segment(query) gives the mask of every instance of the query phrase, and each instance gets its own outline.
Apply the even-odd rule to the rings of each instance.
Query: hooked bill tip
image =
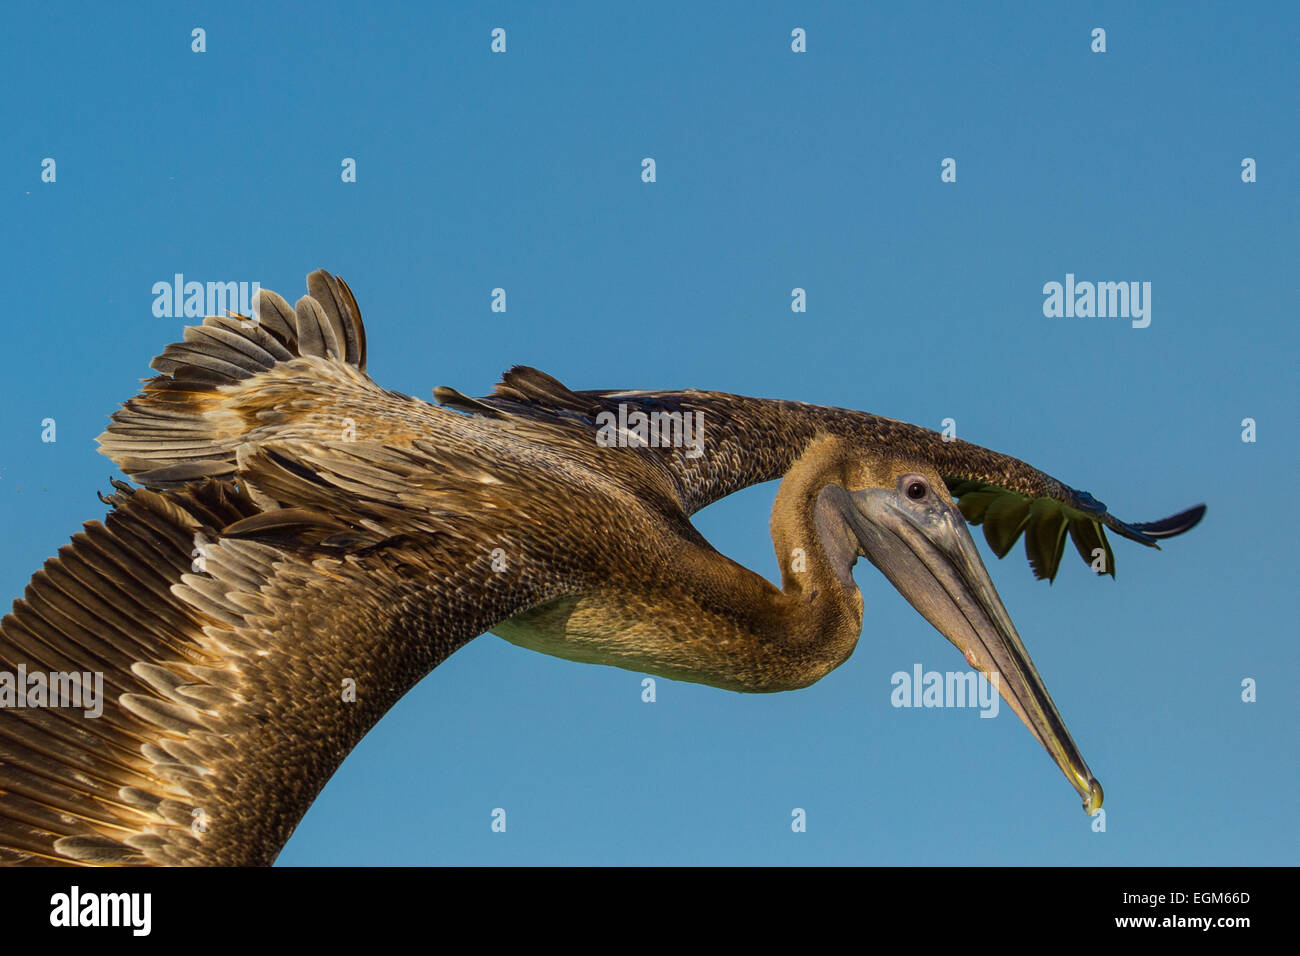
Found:
[[[1083,802],[1083,807],[1086,813],[1090,816],[1094,815],[1100,808],[1104,799],[1104,793],[1100,784],[1095,778],[1089,778],[1089,792]]]

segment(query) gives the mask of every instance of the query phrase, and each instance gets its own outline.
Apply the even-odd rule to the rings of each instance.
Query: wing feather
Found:
[[[1115,574],[1115,559],[1104,529],[1109,528],[1127,538],[1151,547],[1158,547],[1156,539],[1180,534],[1194,527],[1205,513],[1205,505],[1199,505],[1171,517],[1156,522],[1131,524],[1120,521],[1089,495],[1063,486],[1065,497],[1048,496],[1032,497],[986,481],[945,474],[945,483],[967,521],[974,525],[983,525],[990,548],[1000,557],[1005,557],[1021,534],[1025,535],[1025,553],[1037,578],[1053,581],[1058,571],[1068,534],[1085,563],[1095,567],[1100,550],[1102,559],[1098,574]]]

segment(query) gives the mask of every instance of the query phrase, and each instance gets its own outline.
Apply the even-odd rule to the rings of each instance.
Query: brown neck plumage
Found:
[[[771,517],[771,532],[781,575],[782,589],[775,603],[774,620],[791,661],[798,661],[803,677],[798,686],[816,681],[847,659],[856,645],[863,623],[864,602],[850,572],[858,553],[845,544],[851,537],[841,525],[844,520],[830,503],[831,492],[838,492],[845,479],[844,467],[847,448],[841,438],[821,437],[809,442],[803,454],[791,465],[778,491]]]
[[[612,409],[621,401],[635,402],[646,408],[660,407],[701,413],[703,450],[696,458],[687,457],[680,448],[655,449],[684,490],[684,501],[688,514],[747,486],[784,477],[818,439],[834,435],[863,454],[875,449],[932,465],[940,474],[985,481],[1031,497],[1056,497],[1068,501],[1071,490],[1052,477],[1015,458],[960,440],[945,441],[938,432],[896,420],[855,410],[694,390],[675,392],[604,393],[599,400]]]

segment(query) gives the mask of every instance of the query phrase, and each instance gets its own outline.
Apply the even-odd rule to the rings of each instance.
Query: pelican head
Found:
[[[871,468],[859,469],[847,488],[833,482],[825,485],[816,499],[816,530],[832,566],[842,578],[855,557],[866,557],[893,585],[913,607],[961,651],[968,663],[983,673],[1050,754],[1082,799],[1085,810],[1091,815],[1102,803],[1104,792],[1077,749],[990,578],[962,514],[939,474],[931,467],[908,461],[874,462]]]

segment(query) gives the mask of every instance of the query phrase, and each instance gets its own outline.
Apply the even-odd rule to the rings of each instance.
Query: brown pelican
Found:
[[[850,570],[864,556],[983,673],[997,679],[1000,692],[1093,811],[1103,796],[1039,676],[977,553],[966,523],[982,523],[993,551],[1003,557],[1023,532],[1029,561],[1039,578],[1055,577],[1068,535],[1095,570],[1115,573],[1104,527],[1146,546],[1194,526],[1204,507],[1150,524],[1125,524],[1092,498],[1013,458],[909,424],[855,411],[703,391],[573,391],[538,369],[515,366],[486,398],[436,388],[440,407],[379,387],[366,375],[366,338],[356,301],[344,281],[318,270],[294,308],[275,293],[259,292],[253,316],[209,317],[152,361],[159,374],[113,416],[100,447],[139,487],[115,481],[105,522],[91,522],[43,566],[0,629],[0,829],[0,861],[24,864],[270,864],[343,757],[404,693],[459,647],[486,631],[543,653],[740,691],[779,691],[809,686],[847,659],[859,638],[865,607]],[[783,477],[770,520],[782,581],[780,588],[715,551],[690,523],[690,514],[741,487]],[[55,700],[53,675],[40,698],[15,707],[19,670],[28,675],[102,674],[102,715]]]

